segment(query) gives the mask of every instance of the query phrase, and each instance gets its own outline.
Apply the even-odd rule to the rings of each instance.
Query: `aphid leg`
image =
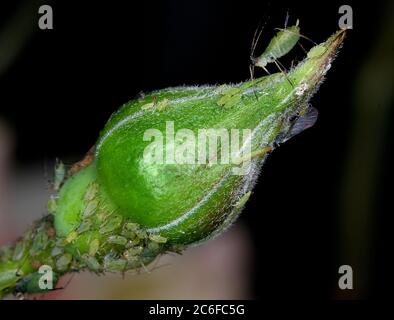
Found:
[[[277,59],[273,62],[277,63],[277,66],[282,72],[287,73],[285,66]],[[280,69],[281,67],[283,69]],[[280,68],[279,67],[280,65]]]
[[[251,59],[249,66],[250,78],[253,82],[254,78],[254,73],[255,63],[255,59],[252,55],[252,53],[251,52],[250,61]],[[253,92],[256,98],[256,101],[258,101],[258,97],[255,90],[254,85],[253,87]]]
[[[254,80],[254,64],[251,63],[249,66],[250,78],[252,80]]]
[[[158,266],[159,263],[162,256],[160,255],[157,257],[156,258],[152,264],[151,269],[150,267],[150,272],[151,272],[161,267],[162,266]]]
[[[143,262],[144,261],[140,261],[141,265],[145,271],[147,273],[151,273],[151,271],[147,268]]]
[[[262,66],[262,67],[267,74],[270,75],[271,74],[265,66]]]
[[[298,44],[302,50],[303,50],[306,55],[307,53],[307,52],[303,46],[299,43]]]
[[[278,68],[285,76],[287,80],[290,84],[293,88],[294,86],[294,85],[291,81],[287,75],[287,73],[284,67],[280,62],[279,62],[280,61],[275,59],[274,62],[275,64]],[[281,64],[282,66],[282,67],[280,66]],[[283,70],[282,68],[283,66]]]
[[[250,64],[249,67],[251,78],[251,80],[254,80],[254,64]],[[253,89],[253,93],[256,99],[256,101],[258,101],[258,97],[255,89],[255,86],[253,86],[252,89]]]
[[[318,45],[316,42],[309,38],[303,35],[299,34],[300,37],[305,39],[311,42],[314,46]]]

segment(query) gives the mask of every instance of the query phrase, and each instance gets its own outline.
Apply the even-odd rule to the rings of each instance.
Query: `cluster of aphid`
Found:
[[[5,261],[15,263],[18,267],[15,272],[18,279],[13,293],[42,292],[39,286],[39,278],[43,275],[38,273],[38,269],[43,265],[51,266],[53,273],[53,280],[56,284],[60,274],[67,270],[71,269],[72,260],[72,256],[64,251],[64,248],[59,245],[60,239],[57,239],[55,231],[53,227],[53,216],[47,216],[30,228],[18,242],[14,246],[5,248],[0,255],[0,262]],[[25,276],[26,272],[29,275]]]
[[[88,247],[85,253],[76,252],[76,256],[82,268],[86,267],[90,270],[98,273],[105,272],[123,272],[127,270],[140,268],[151,262],[161,253],[167,250],[167,239],[157,234],[149,234],[137,224],[129,221],[115,212],[109,210],[100,203],[99,187],[97,183],[93,182],[89,186],[85,194],[84,199],[86,205],[81,215],[81,222],[66,237],[62,239],[64,247],[71,246],[74,241],[83,241],[87,243]]]
[[[101,206],[98,183],[94,182],[89,185],[84,197],[86,206],[80,216],[80,223],[65,237],[57,236],[53,225],[53,215],[49,215],[35,224],[13,247],[4,247],[0,253],[0,261],[14,261],[19,267],[18,274],[19,280],[14,290],[14,294],[34,293],[48,291],[39,289],[39,279],[42,275],[38,271],[43,264],[52,267],[54,284],[55,286],[60,276],[70,271],[75,272],[86,269],[99,274],[107,272],[125,272],[129,270],[139,271],[143,269],[157,257],[167,251],[179,252],[179,248],[175,248],[168,243],[166,238],[157,234],[147,232],[137,224],[129,221],[125,218]],[[48,206],[55,214],[56,206],[56,197],[51,197]],[[72,244],[77,242],[86,244],[86,250],[81,252]],[[55,178],[55,183],[59,183],[56,179],[63,176],[59,171],[58,163]],[[61,172],[64,166],[60,165]],[[30,274],[24,277],[24,273]]]
[[[85,233],[88,233],[89,243],[88,252],[80,256],[81,261],[91,270],[97,272],[107,271],[112,272],[124,271],[141,267],[155,259],[158,254],[165,251],[167,239],[157,234],[149,234],[137,224],[129,221],[113,212],[107,210],[99,205],[98,184],[92,183],[89,187],[85,195],[85,200],[87,204],[83,213],[80,225],[65,238],[65,243],[70,243]]]

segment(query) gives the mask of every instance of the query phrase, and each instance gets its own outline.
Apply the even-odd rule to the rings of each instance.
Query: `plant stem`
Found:
[[[49,215],[38,221],[20,238],[12,245],[4,247],[0,249],[0,297],[12,292],[16,288],[18,283],[33,273],[37,272],[41,265],[48,265],[59,275],[63,274],[69,270],[71,265],[67,268],[62,269],[57,267],[52,251],[56,244],[56,239],[55,230],[53,226],[53,216]]]

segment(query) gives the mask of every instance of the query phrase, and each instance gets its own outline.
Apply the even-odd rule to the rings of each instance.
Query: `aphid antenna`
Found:
[[[254,34],[250,50],[250,57],[249,55],[250,61],[250,65],[249,65],[251,80],[255,79],[254,78],[254,74],[255,60],[254,53],[259,40],[266,23],[264,23],[264,24],[260,29],[260,31],[258,31],[259,29],[259,27],[257,27],[254,33]]]
[[[289,18],[289,9],[287,9],[285,21],[284,26],[284,27],[286,30],[287,26]],[[298,18],[297,20],[297,26],[298,24]]]
[[[265,19],[264,23],[263,24],[260,22],[254,33],[251,45],[249,58],[251,63],[250,66],[250,70],[251,80],[255,79],[254,78],[254,65],[255,61],[254,53],[261,36],[262,33],[267,23],[270,18],[269,14]]]

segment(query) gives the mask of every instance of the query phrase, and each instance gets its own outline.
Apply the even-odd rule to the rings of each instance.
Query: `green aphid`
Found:
[[[66,239],[64,238],[58,238],[55,243],[55,246],[62,248],[66,246],[67,244]]]
[[[57,283],[59,279],[59,275],[53,271],[52,276],[52,289],[47,288],[43,289],[40,286],[40,282],[43,276],[43,274],[38,273],[40,272],[36,272],[31,274],[30,274],[17,282],[17,283],[14,290],[14,294],[44,293],[55,289]]]
[[[89,255],[91,256],[95,256],[98,251],[100,246],[100,242],[99,239],[95,239],[90,243],[89,250]]]
[[[91,183],[86,193],[85,194],[84,200],[87,202],[89,202],[91,201],[97,196],[99,187],[98,183],[94,182],[95,183]]]
[[[71,231],[67,236],[65,240],[66,243],[70,243],[74,241],[78,236],[78,232],[76,231]]]
[[[133,240],[137,239],[137,237],[135,233],[136,232],[126,230],[124,229],[123,228],[120,234],[122,234],[120,235],[130,240],[131,240],[135,241]],[[139,242],[139,239],[138,240]]]
[[[160,244],[156,242],[149,242],[147,246],[143,251],[141,254],[142,257],[155,257],[162,251],[161,248]]]
[[[141,110],[147,110],[152,108],[157,104],[154,102],[150,102],[152,103],[148,103],[141,106]]]
[[[165,243],[167,242],[167,238],[164,237],[158,234],[150,234],[148,238],[154,242],[159,243]]]
[[[217,104],[222,107],[229,108],[235,105],[241,100],[241,96],[242,92],[239,88],[231,88],[229,89],[228,89],[223,92],[223,96],[217,101]]]
[[[94,199],[96,200],[91,200],[87,205],[83,213],[83,218],[85,219],[91,216],[97,211],[98,203],[99,203],[98,199]]]
[[[242,196],[235,205],[235,207],[239,209],[243,207],[249,199],[251,195],[251,191],[246,192],[243,196],[242,194]]]
[[[81,261],[92,271],[97,272],[101,271],[101,266],[95,257],[91,256],[87,254],[83,254],[81,257]]]
[[[56,260],[56,268],[59,272],[63,272],[67,271],[69,266],[72,261],[72,256],[70,253],[66,253],[62,255]]]
[[[112,212],[111,211],[103,210],[101,207],[100,209],[96,215],[98,220],[101,221],[105,221],[109,219],[109,218],[112,214]]]
[[[56,257],[64,253],[64,249],[60,247],[56,246],[51,250],[51,255],[52,257]]]
[[[108,243],[118,245],[124,246],[126,245],[128,241],[126,237],[116,235],[112,235],[107,239]]]
[[[120,227],[122,223],[122,219],[120,216],[116,216],[108,220],[103,224],[101,226],[99,230],[99,231],[101,234],[105,234],[110,233],[114,231]]]
[[[141,240],[142,240],[146,239],[148,235],[147,236],[147,232],[141,229],[139,229],[135,231],[136,237]]]
[[[51,256],[49,256],[40,258],[41,260],[39,261],[41,264],[42,265],[52,266],[55,265],[55,261],[54,260]]]
[[[39,254],[45,249],[48,244],[48,236],[46,232],[42,231],[40,232],[38,232],[35,236],[29,252],[31,256],[35,256]]]
[[[132,231],[134,232],[140,229],[139,225],[136,223],[126,222],[128,223],[125,223],[123,228],[125,229],[123,230]]]
[[[91,221],[87,220],[88,221],[83,221],[79,226],[76,231],[79,234],[81,234],[91,229],[92,223]]]
[[[124,271],[127,267],[127,260],[125,259],[119,258],[121,259],[104,259],[104,267],[105,271],[112,272],[117,272]]]
[[[164,99],[159,102],[158,102],[157,106],[157,110],[159,111],[163,111],[170,103],[170,101],[169,100],[165,98],[166,99]]]
[[[140,262],[140,256],[138,255],[130,255],[126,250],[123,255],[126,259],[128,262],[134,264],[132,263]],[[131,265],[127,266],[130,267],[130,266]]]
[[[134,247],[127,250],[123,253],[124,257],[128,260],[133,259],[133,257],[138,256],[143,252],[144,248],[141,246],[136,246],[138,247]]]
[[[277,59],[287,54],[297,43],[300,37],[300,29],[298,25],[299,22],[298,19],[296,25],[283,29],[279,29],[279,32],[271,40],[263,54],[257,58],[253,58],[254,65],[262,68],[268,73],[269,73],[266,68],[267,64],[274,62],[278,67],[280,69],[279,65],[277,63]]]
[[[55,173],[53,187],[55,191],[58,191],[60,188],[65,178],[66,174],[65,166],[64,165],[61,161],[57,160],[55,166]]]
[[[138,246],[140,244],[141,240],[138,238],[133,239],[135,240],[130,240],[126,243],[125,248],[127,249]]]
[[[123,236],[129,239],[133,239],[136,238],[136,231],[139,230],[139,225],[135,223],[126,222],[123,227],[121,232],[122,236]]]
[[[47,204],[47,209],[50,214],[55,214],[56,212],[57,207],[57,203],[55,197],[53,196],[51,196]]]
[[[143,266],[142,261],[139,257],[135,257],[134,259],[130,260],[128,260],[127,267],[127,269],[137,269],[142,267]]]
[[[225,108],[230,108],[234,106],[240,102],[241,100],[241,95],[233,95],[235,96],[227,97],[222,97],[226,99],[224,101],[220,101],[217,103]]]
[[[154,251],[159,250],[160,246],[160,244],[156,242],[149,242],[145,250]]]

